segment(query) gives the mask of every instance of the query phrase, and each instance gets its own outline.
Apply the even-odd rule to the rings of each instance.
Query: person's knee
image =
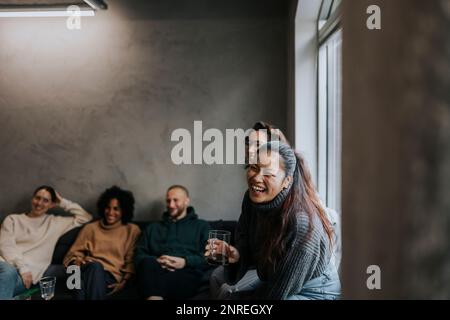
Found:
[[[220,285],[224,283],[225,283],[225,272],[224,267],[220,266],[222,267],[217,267],[212,273],[210,277],[210,284],[216,285]]]
[[[232,291],[232,287],[226,283],[225,278],[225,270],[223,267],[219,267],[215,269],[211,275],[210,280],[210,294],[212,299],[220,299],[218,300],[226,299],[231,295]]]
[[[12,266],[6,263],[0,263],[0,282],[9,281],[16,281],[18,275],[18,271]]]
[[[99,272],[104,270],[103,266],[101,263],[97,262],[89,262],[83,266],[82,271],[87,272]]]
[[[150,270],[160,269],[161,268],[159,263],[158,263],[154,257],[147,257],[143,259],[142,259],[138,265],[136,266],[138,271],[144,272],[145,271],[146,272]]]

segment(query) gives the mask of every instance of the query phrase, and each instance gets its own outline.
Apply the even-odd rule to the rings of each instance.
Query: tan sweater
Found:
[[[67,217],[57,216],[49,214],[45,214],[40,217],[30,217],[25,214],[12,214],[6,217],[1,225],[0,234],[0,261],[7,262],[16,267],[20,273],[31,272],[34,285],[38,282],[50,264],[56,243],[61,235],[74,228],[92,220],[92,216],[84,210],[81,206],[66,199],[63,199],[59,206],[74,216]]]
[[[104,269],[112,274],[117,282],[121,282],[126,273],[134,274],[134,269],[133,260],[135,245],[141,231],[137,225],[130,223],[123,225],[120,221],[113,225],[105,225],[100,219],[87,225],[82,229],[74,243],[64,259],[64,264],[66,267],[72,262],[78,259],[90,262],[94,261],[102,264]]]

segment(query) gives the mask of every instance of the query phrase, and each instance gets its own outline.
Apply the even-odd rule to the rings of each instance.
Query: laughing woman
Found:
[[[51,263],[52,255],[56,244],[60,236],[66,232],[91,220],[92,216],[77,204],[63,198],[50,186],[40,186],[35,191],[31,200],[31,212],[19,214],[12,214],[6,217],[1,226],[0,235],[0,299],[10,299],[14,296],[20,294],[38,282],[44,274],[49,275],[47,269]],[[66,217],[47,214],[48,210],[58,206],[73,215]]]
[[[248,190],[244,197],[236,234],[236,246],[227,245],[230,266],[225,269],[223,280],[233,285],[242,278],[250,268],[256,267],[257,281],[253,281],[246,289],[252,291],[244,293],[245,289],[229,298],[283,299],[335,299],[339,297],[341,288],[337,271],[332,258],[333,231],[330,223],[313,187],[310,174],[302,158],[296,154],[288,145],[278,142],[270,142],[260,148],[258,163],[250,165],[247,170]],[[213,250],[223,250],[219,248],[223,243],[216,241]],[[205,255],[209,255],[211,249],[208,243]]]
[[[103,300],[108,295],[114,294],[124,288],[127,282],[134,273],[133,259],[135,244],[140,232],[139,226],[131,223],[133,215],[135,201],[132,193],[114,186],[104,191],[97,203],[98,213],[101,219],[85,226],[81,231],[76,240],[64,259],[64,263],[66,267],[72,264],[81,266],[81,274],[82,280],[81,289],[76,291],[76,298],[80,300]]]

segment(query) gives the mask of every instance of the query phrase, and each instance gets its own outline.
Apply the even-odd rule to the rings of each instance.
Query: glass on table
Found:
[[[46,277],[42,278],[39,282],[41,293],[41,297],[45,300],[49,300],[53,298],[54,296],[56,281],[56,277],[50,276],[51,277]]]

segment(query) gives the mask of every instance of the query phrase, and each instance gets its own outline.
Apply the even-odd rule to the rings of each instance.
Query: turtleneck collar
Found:
[[[260,211],[269,211],[280,208],[285,200],[290,190],[292,183],[288,188],[284,189],[272,200],[268,202],[262,203],[253,203],[249,197],[249,191],[246,192],[246,196],[251,206]]]
[[[104,220],[102,218],[100,221],[100,226],[104,229],[108,230],[115,229],[121,226],[122,225],[122,221],[120,220],[115,223],[111,225],[105,224]]]

